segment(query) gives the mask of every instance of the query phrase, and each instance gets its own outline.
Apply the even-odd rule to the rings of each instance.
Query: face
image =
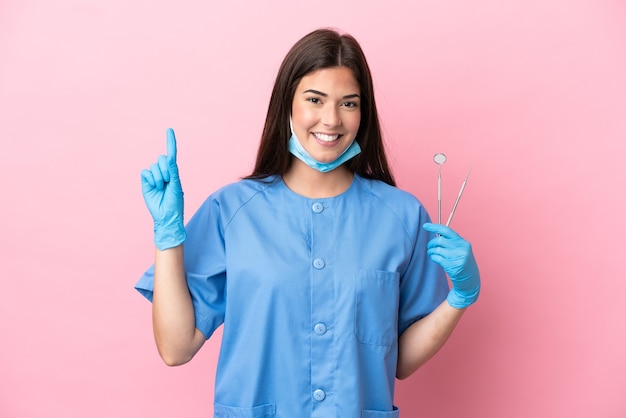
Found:
[[[343,67],[335,67],[317,70],[303,77],[296,89],[292,105],[292,120],[294,132],[307,152],[319,162],[326,163],[336,160],[353,142],[359,129],[361,113],[360,88],[350,69]]]

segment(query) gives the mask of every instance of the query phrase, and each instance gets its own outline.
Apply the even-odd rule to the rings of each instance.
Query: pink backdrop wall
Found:
[[[275,72],[287,49],[302,35],[320,26],[336,26],[355,35],[362,43],[372,68],[390,156],[400,185],[416,194],[436,214],[436,151],[449,155],[444,170],[444,215],[448,212],[468,167],[474,170],[452,225],[474,244],[484,283],[481,299],[467,314],[443,351],[409,380],[398,383],[397,403],[406,417],[476,418],[579,417],[613,418],[626,416],[626,352],[625,173],[622,162],[626,135],[626,8],[620,0],[400,1],[234,2],[176,1],[3,0],[0,4],[0,124],[1,132],[0,279],[0,417],[209,417],[219,336],[209,341],[190,365],[167,369],[158,357],[152,340],[149,305],[131,287],[152,259],[151,222],[140,193],[139,172],[165,150],[165,128],[175,127],[188,215],[214,189],[247,173],[251,168]]]

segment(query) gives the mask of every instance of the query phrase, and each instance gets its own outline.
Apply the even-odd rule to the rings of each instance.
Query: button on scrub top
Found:
[[[393,405],[398,336],[412,323],[433,311],[447,297],[448,285],[444,273],[426,254],[426,243],[434,237],[420,226],[431,219],[415,196],[381,182],[356,176],[350,188],[339,196],[323,199],[310,199],[291,192],[279,176],[260,180],[245,180],[226,186],[211,195],[189,221],[184,249],[186,277],[195,310],[196,326],[208,339],[222,323],[223,330],[214,395],[215,417],[399,417],[399,410]],[[152,301],[153,271],[151,266],[135,287]]]

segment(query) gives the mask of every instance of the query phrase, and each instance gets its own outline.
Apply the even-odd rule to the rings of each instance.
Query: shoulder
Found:
[[[416,196],[406,191],[390,185],[380,180],[368,179],[359,176],[355,176],[355,180],[361,188],[365,190],[374,197],[392,207],[398,205],[404,207],[408,207],[414,210],[422,207],[421,203]]]
[[[243,207],[255,199],[255,197],[261,194],[269,188],[273,187],[281,179],[276,176],[271,176],[263,179],[244,179],[225,185],[211,194],[203,203],[202,207],[210,207],[219,208],[220,216],[226,220],[230,219]]]
[[[213,193],[210,197],[221,201],[228,201],[232,200],[239,201],[247,201],[255,195],[275,185],[280,179],[278,176],[271,176],[263,179],[244,179],[225,185]]]
[[[423,223],[431,220],[426,210],[418,198],[412,194],[406,191],[378,180],[368,179],[359,176],[355,176],[355,180],[363,192],[369,194],[371,199],[375,201],[376,207],[385,211],[391,216],[395,217],[403,224],[407,231],[411,231],[418,227]]]

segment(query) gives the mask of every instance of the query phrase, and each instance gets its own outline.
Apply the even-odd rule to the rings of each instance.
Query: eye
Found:
[[[322,102],[321,101],[319,98],[315,97],[310,97],[306,99],[306,100],[314,104],[318,104]]]
[[[342,105],[345,107],[350,108],[354,108],[358,107],[358,103],[353,101],[347,101],[349,102],[344,102]]]

